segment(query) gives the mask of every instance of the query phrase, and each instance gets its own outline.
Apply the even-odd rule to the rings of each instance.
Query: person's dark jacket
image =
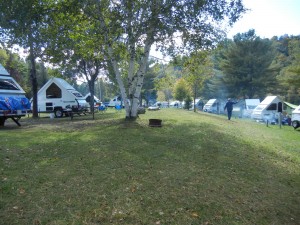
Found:
[[[234,102],[230,100],[229,99],[225,105],[224,110],[224,112],[227,108],[227,111],[232,111],[233,109],[233,105],[237,103],[238,102]]]

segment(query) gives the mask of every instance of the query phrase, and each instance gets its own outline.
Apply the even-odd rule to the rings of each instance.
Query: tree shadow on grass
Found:
[[[85,221],[85,223],[116,224],[152,224],[157,223],[168,224],[295,224],[300,221],[299,208],[299,164],[280,155],[263,145],[254,145],[255,141],[235,133],[225,132],[215,125],[207,122],[187,123],[177,123],[176,120],[164,119],[162,128],[151,128],[142,120],[128,126],[123,119],[113,117],[106,120],[97,120],[92,123],[81,121],[73,123],[62,120],[47,131],[47,136],[39,135],[32,136],[33,132],[23,134],[24,138],[31,138],[31,142],[20,148],[12,143],[2,155],[10,159],[5,161],[1,175],[11,181],[6,188],[7,192],[3,197],[3,209],[1,215],[5,222],[15,220],[10,224],[16,224],[20,221],[30,223],[35,218],[48,223],[56,223],[63,222],[67,224]],[[44,129],[44,124],[36,127],[21,127],[25,130]],[[217,119],[219,123],[230,125],[228,121]],[[22,199],[20,184],[26,193]],[[12,211],[16,203],[18,208],[20,212]],[[14,185],[18,190],[18,195],[14,195]]]

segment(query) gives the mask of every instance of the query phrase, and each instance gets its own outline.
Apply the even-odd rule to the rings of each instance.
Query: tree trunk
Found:
[[[37,102],[38,102],[37,96],[38,90],[38,85],[36,71],[35,56],[33,46],[32,37],[33,36],[29,35],[30,43],[30,58],[31,66],[30,73],[30,77],[32,88],[32,94],[33,98],[32,107],[32,117],[34,118],[38,118],[38,106]]]
[[[95,79],[91,78],[94,80],[88,80],[88,82],[90,93],[90,109],[92,114],[92,118],[95,119],[94,110],[94,87]]]

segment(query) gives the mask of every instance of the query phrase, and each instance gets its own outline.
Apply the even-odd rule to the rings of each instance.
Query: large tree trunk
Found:
[[[33,47],[32,38],[33,37],[29,36],[30,40],[30,58],[31,66],[30,73],[30,77],[32,88],[32,94],[33,98],[32,107],[32,117],[34,118],[38,118],[38,103],[37,105],[38,99],[37,95],[38,91],[38,84],[37,80],[36,69],[35,56]]]

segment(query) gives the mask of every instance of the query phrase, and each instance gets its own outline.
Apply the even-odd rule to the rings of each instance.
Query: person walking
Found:
[[[230,120],[232,115],[233,105],[239,102],[234,102],[230,99],[232,98],[228,98],[228,100],[225,105],[224,110],[225,111],[227,109],[228,120]]]

